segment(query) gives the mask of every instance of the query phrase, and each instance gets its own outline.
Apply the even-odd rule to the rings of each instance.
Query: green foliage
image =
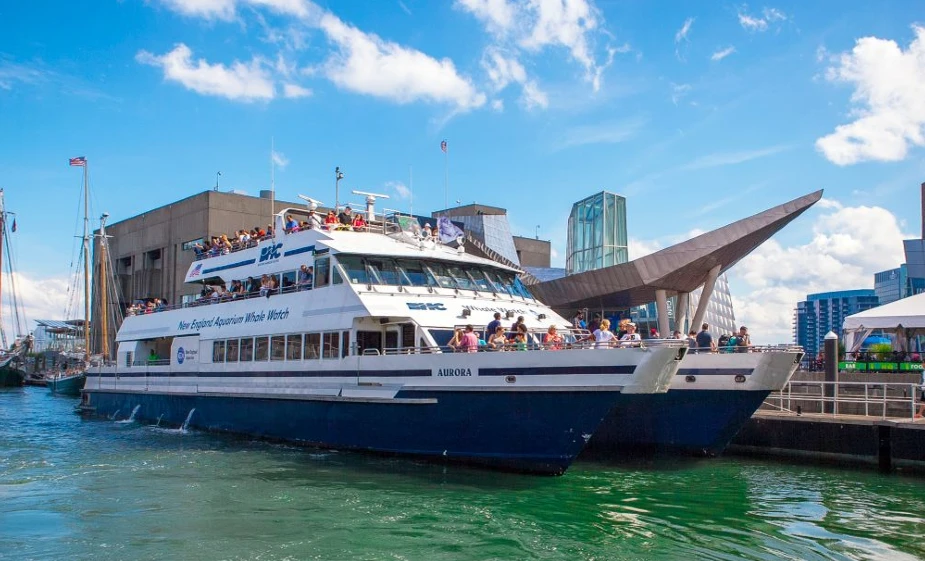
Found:
[[[879,343],[869,346],[868,351],[872,357],[881,361],[886,361],[892,359],[892,345],[889,343]]]

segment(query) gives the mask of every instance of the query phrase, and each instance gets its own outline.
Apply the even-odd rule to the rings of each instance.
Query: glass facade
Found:
[[[794,324],[794,338],[796,343],[805,349],[808,358],[817,357],[823,347],[823,339],[830,330],[841,336],[843,321],[847,316],[876,307],[880,304],[874,289],[863,289],[807,295],[807,301],[799,302],[795,311]]]
[[[880,305],[888,304],[910,295],[906,293],[907,268],[904,263],[901,267],[881,272],[875,273],[874,277],[875,281],[874,286],[874,290],[878,298]]]
[[[574,204],[569,215],[566,256],[566,270],[569,275],[628,262],[626,212],[626,199],[619,195],[603,191]]]
[[[467,207],[459,207],[440,212],[445,214],[455,223],[484,243],[490,248],[512,262],[519,265],[519,261],[508,219],[504,212],[496,213],[494,209],[484,211],[471,205]]]

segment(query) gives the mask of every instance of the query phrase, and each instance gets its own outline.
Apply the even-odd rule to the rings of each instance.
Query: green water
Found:
[[[0,559],[44,559],[349,560],[552,559],[575,560],[648,559],[925,559],[925,480],[865,472],[735,459],[607,464],[580,462],[560,478],[531,477],[344,453],[319,451],[103,420],[85,421],[72,413],[76,400],[51,396],[41,388],[0,391]]]

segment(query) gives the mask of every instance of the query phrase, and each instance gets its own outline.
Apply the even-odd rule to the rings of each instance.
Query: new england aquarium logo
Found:
[[[260,255],[259,262],[262,263],[271,260],[275,260],[280,258],[280,249],[283,244],[279,243],[280,244],[270,245],[263,248]]]
[[[446,311],[445,305],[442,303],[434,303],[412,302],[407,302],[406,304],[409,310],[431,310]]]
[[[181,346],[177,351],[177,360],[178,364],[183,364],[183,363],[185,359],[185,352],[184,350]]]
[[[202,270],[202,264],[200,263],[201,264],[197,264],[191,272],[189,276],[192,278],[200,275]]]

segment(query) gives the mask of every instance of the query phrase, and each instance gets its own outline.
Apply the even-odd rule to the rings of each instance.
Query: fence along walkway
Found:
[[[821,414],[834,416],[847,415],[882,418],[914,419],[921,403],[920,396],[921,390],[919,384],[907,383],[840,382],[825,382],[802,381],[789,383],[780,391],[771,393],[758,411],[780,411],[784,412]]]

